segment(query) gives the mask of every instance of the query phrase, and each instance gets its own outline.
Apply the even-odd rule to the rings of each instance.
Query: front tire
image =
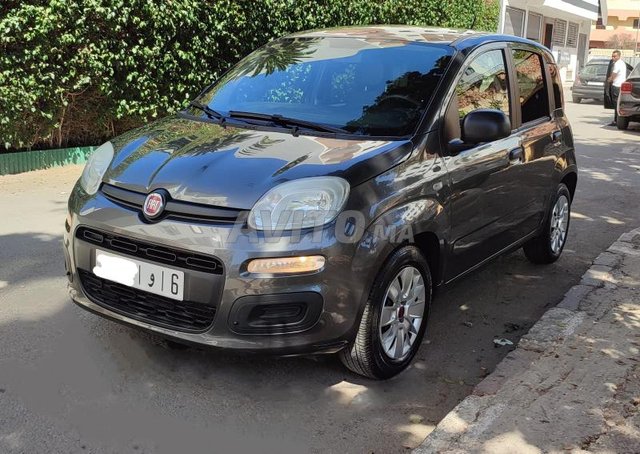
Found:
[[[526,256],[530,261],[536,264],[549,264],[555,262],[560,256],[565,245],[568,233],[570,218],[571,195],[566,185],[561,183],[558,187],[546,219],[544,228],[541,234],[524,244],[523,249]]]
[[[428,263],[416,246],[404,246],[394,252],[388,259],[374,282],[361,318],[356,337],[352,344],[340,352],[340,359],[346,367],[357,374],[374,379],[387,379],[403,371],[410,363],[420,346],[425,332],[432,292],[432,282]]]
[[[629,125],[629,118],[618,115],[616,119],[616,125],[619,130],[627,130]]]
[[[577,96],[573,95],[572,98],[573,103],[579,104],[579,102],[580,104],[582,100],[583,99]]]

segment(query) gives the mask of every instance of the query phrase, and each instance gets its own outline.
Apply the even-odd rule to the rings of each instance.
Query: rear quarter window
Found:
[[[562,83],[557,65],[554,63],[548,63],[547,66],[551,77],[555,107],[555,109],[563,109],[564,102],[563,95]]]

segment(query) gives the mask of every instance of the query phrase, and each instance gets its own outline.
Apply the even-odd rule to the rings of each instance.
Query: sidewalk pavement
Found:
[[[413,454],[477,452],[497,453],[640,453],[640,228],[623,235],[596,259],[579,284],[571,288],[557,307],[550,309],[489,376],[480,383],[473,392],[445,417]]]

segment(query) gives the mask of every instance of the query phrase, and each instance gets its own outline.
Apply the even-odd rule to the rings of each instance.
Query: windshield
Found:
[[[628,77],[631,78],[640,78],[640,62],[635,68],[629,75]]]
[[[448,45],[417,43],[396,40],[351,38],[282,38],[256,51],[240,62],[222,79],[199,97],[197,101],[226,116],[232,111],[274,114],[343,129],[350,133],[383,136],[404,136],[414,131],[450,59],[453,49]]]
[[[608,64],[587,64],[580,73],[580,77],[594,77],[605,78],[606,76]]]

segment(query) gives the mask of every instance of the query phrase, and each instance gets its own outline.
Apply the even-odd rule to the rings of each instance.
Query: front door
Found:
[[[521,138],[517,133],[504,139],[480,145],[454,155],[445,156],[444,160],[450,179],[451,191],[449,201],[451,220],[450,243],[450,258],[446,267],[446,279],[450,280],[508,246],[512,238],[504,234],[513,224],[512,202],[520,184],[514,176],[514,168],[522,155]],[[460,122],[468,112],[482,108],[490,108],[502,110],[509,117],[513,108],[506,68],[504,49],[492,49],[471,58],[471,62],[462,72],[446,111],[443,131],[444,143],[461,137]]]

